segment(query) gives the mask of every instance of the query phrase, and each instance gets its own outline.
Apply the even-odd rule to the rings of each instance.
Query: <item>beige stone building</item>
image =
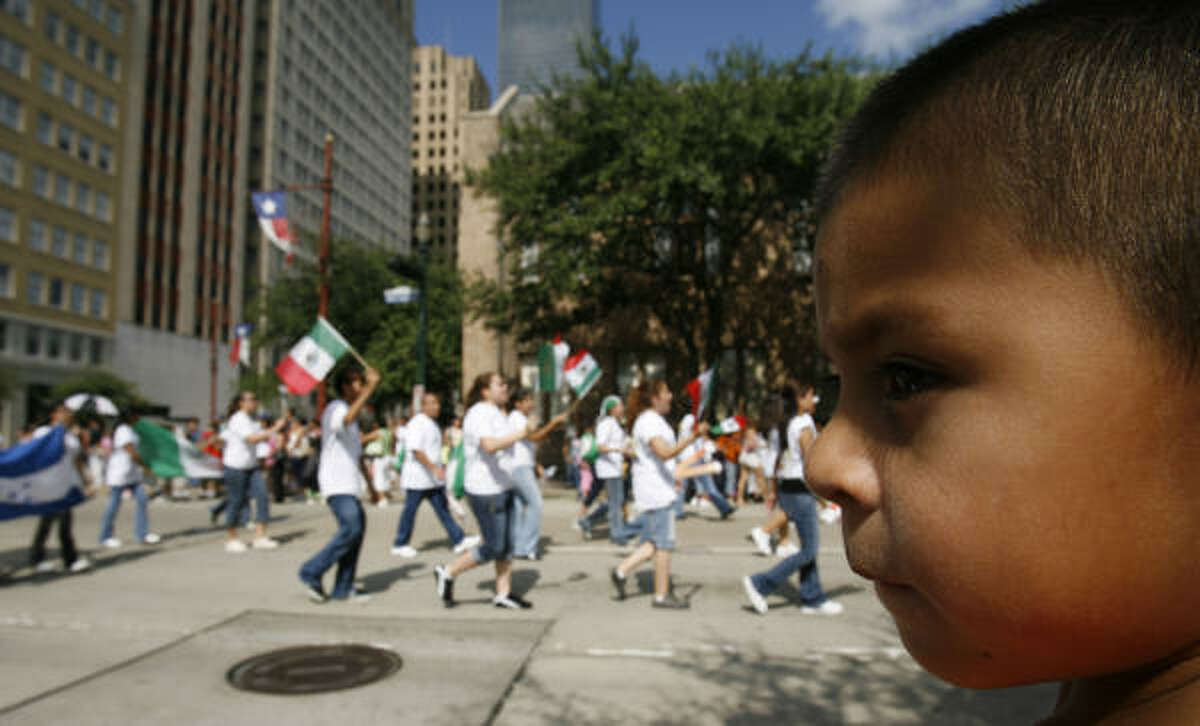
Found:
[[[9,0],[0,4],[0,375],[6,395],[0,402],[0,431],[8,442],[28,420],[46,414],[41,408],[51,387],[89,367],[109,365],[113,353],[116,325],[116,271],[128,261],[119,243],[119,221],[124,210],[120,192],[124,180],[137,172],[124,162],[127,140],[123,134],[130,77],[132,3],[127,0]]]
[[[413,231],[422,212],[428,214],[431,253],[443,259],[454,259],[458,252],[459,220],[462,201],[463,164],[468,144],[478,147],[482,140],[468,140],[464,124],[467,118],[488,108],[491,91],[474,57],[449,56],[441,45],[418,46],[413,53],[412,76],[412,174]]]

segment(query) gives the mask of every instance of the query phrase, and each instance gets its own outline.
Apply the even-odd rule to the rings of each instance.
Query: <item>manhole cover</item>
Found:
[[[227,680],[235,687],[243,690],[276,694],[297,695],[346,689],[361,686],[381,679],[399,670],[402,666],[402,658],[390,651],[363,645],[347,644],[342,645],[302,646],[277,650],[255,656],[233,666],[226,674]]]

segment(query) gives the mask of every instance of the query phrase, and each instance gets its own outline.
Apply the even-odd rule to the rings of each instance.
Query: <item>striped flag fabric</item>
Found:
[[[230,351],[230,361],[235,366],[239,364],[246,366],[250,366],[250,335],[252,331],[252,325],[248,323],[243,323],[235,326],[234,338]]]
[[[0,521],[25,516],[50,514],[70,508],[85,500],[81,484],[71,456],[71,449],[68,445],[66,427],[59,425],[44,435],[0,451]]]
[[[742,416],[738,415],[736,416],[728,417],[712,427],[711,433],[718,436],[736,433],[742,431],[745,427],[748,421]]]
[[[715,367],[705,371],[687,384],[686,389],[693,403],[692,412],[695,417],[696,421],[702,421],[704,413],[710,409],[715,389],[714,383],[715,377]]]
[[[466,468],[464,443],[460,442],[451,453],[446,472],[446,477],[450,492],[456,499],[461,499],[465,494],[465,478]]]
[[[294,345],[287,356],[276,366],[276,373],[291,393],[299,395],[307,394],[328,375],[336,363],[351,347],[342,335],[321,316],[309,333]]]
[[[556,392],[562,387],[564,366],[570,353],[570,346],[562,340],[561,336],[555,336],[554,340],[541,346],[538,355],[538,367],[539,371],[538,390],[544,392]]]
[[[585,350],[581,350],[568,358],[563,369],[563,376],[566,382],[575,393],[578,398],[582,398],[587,394],[602,375],[602,371],[593,357]]]
[[[201,451],[180,432],[171,430],[142,418],[132,426],[139,437],[139,455],[157,476],[166,478],[171,477],[185,477],[191,479],[219,479],[223,477],[223,469],[221,461]]]
[[[252,202],[262,230],[267,239],[287,255],[289,261],[295,251],[296,240],[288,221],[287,197],[285,192],[281,191],[252,193]]]

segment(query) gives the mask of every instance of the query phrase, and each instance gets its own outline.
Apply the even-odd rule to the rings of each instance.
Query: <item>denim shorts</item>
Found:
[[[513,504],[513,492],[509,490],[497,495],[478,495],[468,494],[467,499],[477,520],[482,541],[472,554],[477,563],[484,563],[494,560],[511,560],[510,533],[514,509]]]
[[[662,508],[647,510],[640,515],[641,528],[640,541],[653,543],[656,548],[669,552],[675,548],[675,514],[673,504]]]

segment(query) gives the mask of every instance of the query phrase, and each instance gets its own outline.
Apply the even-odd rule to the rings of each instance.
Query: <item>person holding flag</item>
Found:
[[[224,444],[222,459],[226,492],[225,509],[227,537],[224,547],[227,553],[243,553],[248,547],[238,537],[239,518],[251,495],[256,498],[255,537],[251,545],[256,549],[275,549],[279,542],[266,536],[266,526],[268,519],[268,499],[265,484],[254,485],[259,465],[256,448],[282,430],[287,422],[287,417],[280,417],[271,428],[265,428],[254,415],[258,407],[258,399],[253,391],[243,390],[234,398],[229,407],[230,416],[221,433]]]
[[[129,410],[123,414],[113,434],[112,452],[108,460],[105,477],[110,490],[110,498],[102,520],[99,543],[106,548],[119,548],[123,543],[113,535],[114,523],[123,497],[127,492],[133,496],[136,502],[135,534],[139,542],[150,545],[159,543],[161,539],[158,534],[150,532],[147,511],[148,499],[142,479],[143,471],[151,475],[148,465],[142,459],[139,452],[140,438],[133,428],[140,418],[137,411]]]
[[[421,411],[410,419],[404,429],[406,454],[401,473],[401,485],[405,492],[405,504],[391,551],[393,555],[409,558],[417,556],[417,550],[410,545],[417,510],[422,501],[429,501],[451,542],[455,555],[479,544],[479,537],[466,536],[449,511],[446,493],[446,469],[440,464],[442,434],[436,422],[440,410],[440,400],[436,393],[426,392],[422,398]]]
[[[641,520],[628,523],[625,516],[626,487],[624,473],[624,459],[631,454],[630,441],[620,422],[625,413],[625,405],[617,395],[608,395],[603,399],[595,431],[595,444],[598,455],[595,462],[596,481],[592,486],[597,489],[602,487],[606,491],[610,541],[621,547],[640,534]],[[592,518],[605,508],[603,504],[590,514],[579,519],[579,524],[586,538],[591,538]]]
[[[492,601],[495,607],[511,609],[526,609],[533,606],[530,602],[512,592],[510,532],[513,524],[513,485],[511,477],[504,465],[503,459],[511,455],[512,446],[530,435],[528,429],[514,431],[502,410],[509,400],[508,382],[498,373],[489,372],[479,375],[474,381],[466,397],[467,413],[463,422],[465,458],[465,487],[469,503],[478,522],[483,541],[479,546],[463,554],[448,565],[438,565],[434,571],[435,591],[446,607],[454,607],[453,584],[457,576],[489,561],[495,561],[496,581],[496,594]]]
[[[539,428],[535,428],[530,422],[529,416],[535,405],[534,393],[529,389],[516,387],[516,392],[511,401],[511,409],[508,416],[511,431],[515,433],[525,432],[526,436],[512,447],[512,455],[504,461],[513,482],[515,513],[511,533],[513,556],[528,560],[537,560],[543,502],[536,472],[536,454],[535,443],[541,441],[558,426],[564,424],[570,411],[564,411]]]
[[[54,563],[45,559],[45,543],[53,526],[57,524],[59,533],[60,549],[64,570],[73,573],[83,572],[93,565],[86,556],[79,556],[72,531],[72,507],[68,506],[60,511],[40,515],[31,550],[31,565],[37,573],[53,572]],[[63,442],[70,467],[58,475],[67,478],[66,484],[68,488],[78,487],[83,482],[85,496],[91,492],[90,475],[86,468],[86,448],[82,444],[76,432],[72,430],[73,411],[61,401],[52,412],[50,422],[34,431],[32,437],[36,439],[51,433],[55,427],[63,427]]]
[[[320,491],[337,523],[338,529],[329,543],[300,567],[299,578],[311,601],[322,603],[330,599],[343,600],[366,598],[355,593],[354,584],[359,554],[365,534],[365,514],[360,499],[366,488],[366,480],[361,469],[362,443],[357,419],[381,379],[380,372],[368,365],[364,372],[355,367],[344,367],[337,378],[337,398],[326,406],[321,419],[321,452],[318,471]],[[337,568],[332,593],[326,594],[322,583],[323,575],[336,564]]]

